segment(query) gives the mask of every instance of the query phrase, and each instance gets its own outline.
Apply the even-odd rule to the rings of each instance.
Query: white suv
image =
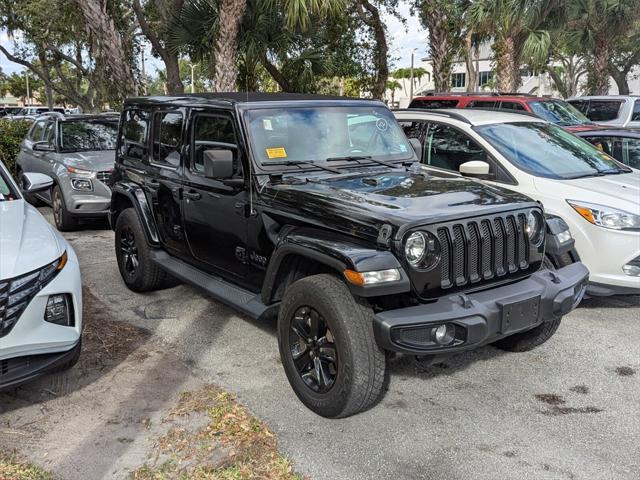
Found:
[[[558,127],[533,116],[485,110],[425,110],[414,109],[393,112],[413,144],[420,142],[422,162],[432,167],[482,179],[486,182],[506,187],[529,196],[543,203],[547,215],[560,217],[568,224],[581,260],[590,270],[589,295],[604,295],[640,293],[640,172],[627,167],[578,138]]]
[[[78,260],[72,248],[65,240],[42,216],[37,210],[25,201],[4,165],[0,161],[0,390],[12,387],[34,378],[47,371],[69,368],[77,362],[81,347],[82,311],[81,282]],[[23,178],[26,192],[30,193],[50,188],[53,181],[48,176],[36,173],[26,173]]]

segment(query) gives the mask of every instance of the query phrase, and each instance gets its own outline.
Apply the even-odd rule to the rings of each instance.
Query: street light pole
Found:
[[[418,48],[414,48],[411,52],[411,57],[410,78],[410,82],[409,101],[413,100],[414,78],[414,54],[417,49]]]
[[[26,88],[27,98],[26,100],[27,106],[31,106],[30,96],[29,77],[29,73],[28,69],[25,69],[26,84]]]
[[[195,67],[193,63],[190,64],[191,70],[191,93],[195,93],[195,86],[194,71],[194,67]]]

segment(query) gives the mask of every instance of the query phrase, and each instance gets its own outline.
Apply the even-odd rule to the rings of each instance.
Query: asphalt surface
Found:
[[[166,344],[201,377],[238,394],[239,399],[276,431],[282,452],[293,460],[298,471],[315,479],[567,479],[640,479],[640,296],[589,300],[564,319],[557,333],[548,343],[528,353],[505,353],[490,346],[453,357],[438,365],[423,365],[410,358],[398,358],[389,365],[389,389],[381,403],[369,411],[347,419],[328,420],[315,415],[300,403],[288,384],[279,359],[274,323],[257,323],[212,300],[197,289],[186,285],[144,295],[128,292],[120,277],[114,257],[113,233],[100,223],[66,235],[80,256],[84,285],[106,306],[112,319],[126,321],[151,331],[153,336]],[[49,208],[40,209],[50,219]]]

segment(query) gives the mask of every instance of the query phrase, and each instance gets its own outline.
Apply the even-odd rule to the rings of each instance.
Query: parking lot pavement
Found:
[[[103,303],[113,319],[125,321],[152,331],[153,337],[175,347],[177,354],[203,378],[231,391],[278,434],[282,451],[293,460],[298,471],[315,479],[573,479],[640,479],[640,297],[586,300],[581,308],[565,318],[557,334],[546,344],[530,353],[512,354],[488,347],[448,359],[443,363],[428,367],[406,357],[391,362],[389,389],[381,403],[368,412],[340,421],[320,418],[303,407],[289,387],[279,359],[274,323],[255,323],[188,286],[142,295],[128,291],[120,279],[113,252],[113,232],[93,228],[66,235],[80,256],[84,286]]]

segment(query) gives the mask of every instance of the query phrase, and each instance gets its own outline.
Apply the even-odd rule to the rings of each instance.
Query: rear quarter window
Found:
[[[636,99],[634,103],[634,106],[631,121],[640,121],[640,99]]]
[[[469,102],[469,104],[465,107],[468,108],[496,108],[497,101],[493,100],[492,101],[480,100],[476,100]]]

